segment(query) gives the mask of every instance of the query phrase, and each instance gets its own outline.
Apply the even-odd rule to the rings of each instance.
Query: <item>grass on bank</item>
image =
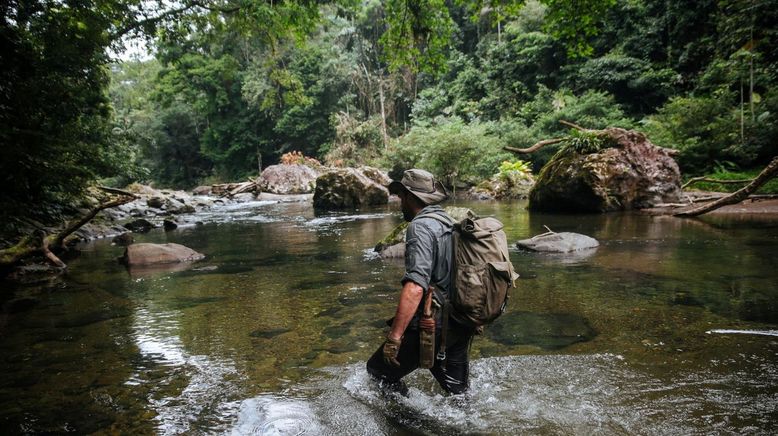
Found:
[[[719,169],[712,173],[704,175],[705,177],[718,180],[753,180],[764,168],[757,168],[749,170],[733,171]],[[747,183],[733,184],[723,184],[707,182],[698,182],[689,186],[687,189],[717,192],[734,192],[747,185]],[[778,178],[774,178],[760,188],[756,193],[759,194],[778,194]]]

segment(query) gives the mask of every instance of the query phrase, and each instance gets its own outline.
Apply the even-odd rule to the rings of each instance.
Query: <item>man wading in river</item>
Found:
[[[401,280],[403,286],[395,316],[391,321],[391,328],[384,343],[367,362],[367,371],[387,386],[404,394],[408,391],[401,378],[418,368],[425,362],[438,382],[445,391],[456,394],[464,392],[468,386],[469,363],[468,358],[469,346],[475,331],[450,319],[442,323],[441,309],[434,311],[435,316],[429,317],[432,300],[438,308],[451,291],[453,262],[452,247],[453,221],[438,204],[448,198],[448,194],[442,184],[427,171],[415,169],[405,171],[401,181],[394,181],[388,187],[390,193],[399,196],[404,219],[410,223],[406,232],[405,273]],[[425,333],[434,331],[434,349],[420,346],[420,341],[425,338]],[[444,350],[441,350],[441,332],[446,329]],[[431,291],[434,298],[426,300]],[[426,338],[426,344],[433,342]]]

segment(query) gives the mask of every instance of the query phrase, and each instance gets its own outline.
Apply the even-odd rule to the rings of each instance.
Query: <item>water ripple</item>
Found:
[[[237,421],[230,434],[237,436],[242,435],[301,435],[305,434],[316,435],[321,434],[322,430],[314,412],[308,403],[301,401],[280,398],[276,396],[268,396],[248,399],[241,403]]]

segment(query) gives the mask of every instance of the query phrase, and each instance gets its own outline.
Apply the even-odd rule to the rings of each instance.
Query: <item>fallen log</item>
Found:
[[[746,186],[735,192],[719,199],[709,204],[693,209],[676,213],[673,215],[681,217],[692,217],[707,213],[723,206],[738,203],[748,198],[751,194],[778,174],[778,156],[776,156],[762,172]]]
[[[113,198],[98,205],[93,208],[83,216],[72,220],[65,226],[63,230],[55,234],[47,235],[43,230],[38,230],[30,236],[25,237],[17,244],[6,249],[0,250],[0,270],[7,270],[26,258],[43,255],[50,263],[59,268],[64,268],[68,266],[54,253],[64,251],[64,242],[66,238],[93,219],[100,211],[127,203],[137,198],[134,194],[112,188],[99,187],[100,190],[122,196],[118,198]]]
[[[227,195],[231,197],[238,194],[250,191],[253,191],[257,189],[258,185],[257,181],[252,180],[238,184],[238,186],[228,192]]]
[[[250,191],[258,190],[258,180],[249,179],[248,181],[242,182],[232,183],[216,184],[212,185],[212,194],[221,196],[222,197],[231,197],[238,194]]]

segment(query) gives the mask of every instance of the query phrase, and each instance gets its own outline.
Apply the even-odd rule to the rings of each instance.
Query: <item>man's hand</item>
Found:
[[[392,366],[399,367],[400,363],[397,359],[397,357],[401,343],[401,339],[393,339],[388,336],[384,343],[383,348],[383,356],[385,363]]]

